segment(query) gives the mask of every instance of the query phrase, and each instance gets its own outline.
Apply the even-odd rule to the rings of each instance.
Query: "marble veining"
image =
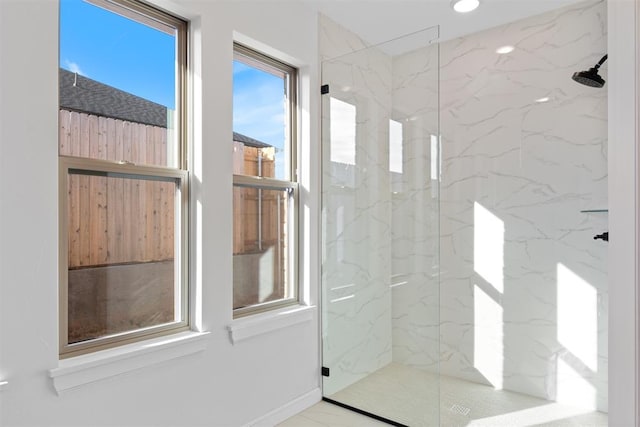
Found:
[[[607,207],[607,92],[575,84],[570,78],[572,73],[592,66],[606,51],[606,3],[599,1],[589,1],[441,44],[442,172],[441,195],[441,373],[545,398],[607,410],[607,245],[592,238],[607,229],[607,214],[580,213],[583,209]],[[496,251],[500,247],[503,258],[486,261],[503,280],[501,293],[479,273],[483,267],[474,262],[478,250]],[[580,342],[563,343],[562,328],[581,328],[571,320],[583,310],[590,310],[585,315],[592,323]],[[495,241],[478,235],[477,227],[491,227],[501,225]],[[495,48],[508,44],[516,47],[509,55],[496,55]],[[478,292],[485,292],[492,302],[479,306]],[[591,369],[569,346],[596,363]],[[496,351],[485,347],[496,338],[502,344]],[[559,304],[565,288],[573,300]],[[484,209],[493,220],[479,225]],[[482,317],[486,331],[477,331]],[[486,361],[495,356],[500,363]],[[548,96],[548,102],[535,101]]]
[[[337,59],[323,62],[323,82],[330,85],[330,94],[323,97],[323,266],[322,271],[324,314],[323,327],[323,364],[331,369],[331,376],[324,379],[324,393],[329,396],[388,364],[392,360],[391,325],[391,290],[389,286],[391,239],[391,225],[388,220],[391,207],[389,172],[387,168],[389,156],[387,146],[391,96],[390,83],[391,63],[388,57],[376,49],[358,50],[350,54],[345,53],[364,46],[358,38],[321,16],[321,37],[324,55],[339,55]]]
[[[324,16],[319,17],[323,83],[330,83],[331,93],[323,97],[323,357],[333,374],[324,380],[324,395],[337,394],[392,363],[541,398],[607,411],[607,244],[592,237],[607,230],[607,213],[580,212],[607,207],[607,91],[581,86],[570,79],[573,72],[591,67],[606,51],[606,3],[591,0],[465,37],[393,55],[381,46],[372,47]],[[516,46],[512,54],[498,55],[495,49],[506,44]],[[400,142],[393,140],[394,128],[401,135]],[[606,65],[601,70],[606,80]]]

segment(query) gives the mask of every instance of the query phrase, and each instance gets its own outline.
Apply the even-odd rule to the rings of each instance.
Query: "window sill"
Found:
[[[7,389],[8,387],[8,381],[0,381],[0,392]]]
[[[316,306],[305,306],[298,305],[291,307],[287,307],[238,319],[227,326],[231,340],[234,345],[247,339],[273,331],[309,321],[313,320],[313,315],[316,309]]]
[[[193,354],[205,350],[206,346],[206,338],[210,332],[196,332],[191,331],[162,337],[75,357],[59,361],[59,367],[49,370],[49,375],[53,380],[53,384],[58,394],[77,387],[162,362]]]

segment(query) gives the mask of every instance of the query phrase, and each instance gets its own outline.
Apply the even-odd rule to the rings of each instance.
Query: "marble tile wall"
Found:
[[[441,44],[441,97],[443,164],[441,190],[441,373],[549,399],[607,410],[607,244],[592,237],[607,230],[607,213],[585,213],[581,210],[607,208],[607,91],[577,84],[571,80],[572,73],[590,68],[606,53],[606,2],[589,1]],[[516,47],[512,53],[500,56],[495,50],[507,44]],[[606,65],[601,69],[606,80]]]
[[[438,365],[438,255],[437,171],[432,171],[431,155],[438,150],[437,46],[430,43],[438,33],[428,30],[388,44],[370,47],[356,36],[325,17],[321,16],[320,46],[323,57],[323,83],[330,85],[330,93],[323,99],[323,247],[324,355],[325,365],[331,369],[331,376],[324,379],[325,394],[330,395],[376,371],[393,360],[423,368]],[[417,97],[418,90],[426,96]]]
[[[439,289],[438,234],[439,230],[438,193],[438,100],[438,45],[430,43],[425,47],[392,56],[393,80],[392,119],[402,131],[402,142],[400,148],[392,140],[389,150],[401,159],[401,166],[390,165],[392,180],[392,273],[393,361],[404,365],[437,371],[439,359]]]
[[[324,395],[329,396],[391,362],[392,356],[391,327],[391,290],[389,286],[391,271],[391,228],[389,220],[391,207],[388,142],[391,95],[391,62],[389,57],[376,49],[356,50],[363,44],[357,37],[321,16],[321,43],[323,55],[336,58],[323,61],[322,75],[323,83],[330,85],[330,93],[323,96],[323,206],[322,210],[323,234],[322,294],[323,300],[323,365],[331,369],[331,376],[323,378]]]
[[[607,230],[607,214],[581,211],[607,208],[607,91],[581,86],[570,79],[573,72],[590,68],[606,51],[606,3],[590,1],[440,44],[440,63],[435,45],[403,54],[368,48],[360,38],[321,16],[320,35],[324,82],[332,84],[330,97],[345,103],[342,110],[354,124],[332,145],[326,138],[336,117],[331,117],[331,103],[325,95],[323,109],[323,324],[325,365],[331,365],[332,377],[324,382],[326,396],[336,392],[392,361],[543,398],[607,410],[607,244],[592,237]],[[433,184],[434,161],[430,135],[437,134],[440,111],[441,155],[440,188]],[[389,128],[402,127],[401,169],[389,138]],[[496,48],[512,44],[516,50],[503,56],[496,53]],[[438,110],[438,71],[440,75],[440,98]]]

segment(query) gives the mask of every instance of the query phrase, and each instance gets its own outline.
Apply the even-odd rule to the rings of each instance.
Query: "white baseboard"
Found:
[[[322,392],[320,388],[317,388],[295,399],[259,418],[247,424],[245,427],[272,427],[321,401],[322,397]]]

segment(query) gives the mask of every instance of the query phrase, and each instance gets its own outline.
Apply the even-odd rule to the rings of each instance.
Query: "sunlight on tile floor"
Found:
[[[391,364],[336,394],[330,398],[413,427],[461,427],[465,426],[510,427],[538,426],[555,427],[605,427],[609,424],[607,414],[595,412],[556,403],[517,393],[494,389],[490,387],[453,378],[437,376],[401,365]],[[348,427],[381,426],[386,424],[326,402],[321,402],[279,425],[286,427]],[[429,405],[429,401],[440,403]]]

